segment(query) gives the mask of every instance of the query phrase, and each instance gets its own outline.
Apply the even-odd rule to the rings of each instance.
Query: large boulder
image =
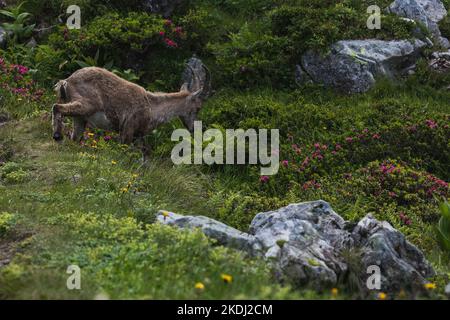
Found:
[[[434,271],[421,252],[405,239],[403,235],[386,222],[380,222],[369,215],[363,219],[355,226],[347,222],[341,217],[323,200],[314,202],[293,204],[275,211],[267,212],[256,215],[250,226],[249,233],[244,233],[212,219],[205,217],[184,216],[164,211],[158,213],[157,220],[161,223],[182,228],[200,228],[207,236],[217,240],[219,244],[245,251],[252,255],[263,257],[272,264],[280,281],[287,281],[296,286],[308,285],[317,288],[334,286],[341,280],[351,277],[358,279],[360,288],[364,290],[366,281],[368,277],[367,270],[369,266],[378,266],[381,271],[381,291],[392,292],[413,287],[422,287],[426,278],[434,275]],[[356,268],[348,261],[351,254],[359,261],[360,268]]]
[[[331,48],[330,52],[326,54],[320,54],[314,51],[310,51],[302,56],[301,63],[297,68],[301,69],[304,73],[297,71],[297,75],[302,74],[302,79],[296,79],[300,83],[305,82],[305,74],[307,74],[314,82],[324,84],[325,86],[334,88],[344,93],[362,93],[368,91],[375,83],[377,77],[382,77],[395,78],[408,73],[409,70],[413,69],[418,58],[420,57],[422,50],[426,45],[423,41],[419,40],[410,41],[406,40],[394,41],[370,40],[347,40],[335,43]]]
[[[446,48],[450,47],[448,39],[442,37],[439,28],[438,23],[447,15],[447,11],[440,0],[396,0],[386,9],[390,12],[405,18],[411,19],[420,23],[426,27],[432,33],[435,42]]]

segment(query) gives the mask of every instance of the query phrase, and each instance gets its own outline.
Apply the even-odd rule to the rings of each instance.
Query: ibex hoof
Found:
[[[58,142],[63,140],[63,137],[61,133],[56,132],[56,133],[53,134],[53,139]]]

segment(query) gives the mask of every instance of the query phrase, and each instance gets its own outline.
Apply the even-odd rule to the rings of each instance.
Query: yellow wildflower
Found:
[[[205,288],[204,284],[200,282],[199,282],[195,284],[195,289],[201,291],[203,291]]]
[[[94,137],[94,133],[88,133],[89,138],[90,137]]]
[[[337,288],[332,288],[331,290],[331,294],[334,298],[335,297],[338,295],[339,291]]]
[[[387,296],[387,294],[383,292],[380,292],[377,297],[379,301],[380,300],[386,300]]]
[[[233,279],[231,275],[225,274],[221,274],[221,276],[222,280],[226,283],[231,283]]]
[[[113,161],[115,160],[111,161],[112,166],[113,165],[117,165],[117,161]]]
[[[169,212],[167,211],[162,211],[162,214],[164,218],[170,217],[169,216]]]
[[[122,188],[121,191],[122,193],[126,193],[130,190],[127,188]]]
[[[437,288],[435,287],[437,287],[435,283],[427,283],[424,285],[425,289],[429,290],[433,290]]]

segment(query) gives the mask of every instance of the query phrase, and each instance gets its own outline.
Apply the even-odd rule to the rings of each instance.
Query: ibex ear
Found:
[[[180,91],[183,91],[181,92],[185,91],[189,91],[189,87],[188,83],[184,83],[180,89]]]

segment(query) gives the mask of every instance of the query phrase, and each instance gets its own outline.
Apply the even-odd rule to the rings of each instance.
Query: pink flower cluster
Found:
[[[178,26],[174,26],[172,21],[167,19],[166,21],[165,19],[164,26],[165,30],[160,31],[159,34],[163,39],[164,43],[170,48],[176,48],[179,46],[177,42],[172,37],[176,37],[180,38],[184,36],[184,31],[182,27]]]
[[[383,164],[380,165],[380,171],[384,174],[390,174],[396,171],[400,171],[401,170],[394,165],[392,164],[387,164],[387,165],[383,163]]]
[[[411,225],[412,221],[411,220],[405,213],[401,212],[399,215],[400,219],[402,222],[404,224],[408,226]]]
[[[434,129],[438,127],[438,124],[434,121],[430,119],[429,119],[425,121],[425,123],[430,129]]]
[[[0,58],[0,87],[6,90],[15,95],[18,95],[35,101],[40,100],[44,92],[42,89],[37,89],[35,83],[32,79],[29,73],[29,68],[25,66],[17,64],[9,64],[4,58]]]

